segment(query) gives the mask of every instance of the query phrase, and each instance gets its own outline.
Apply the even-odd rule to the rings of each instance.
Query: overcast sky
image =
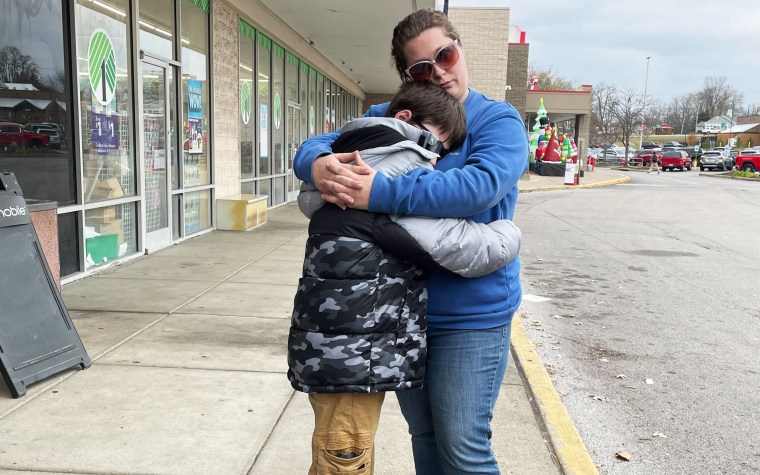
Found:
[[[647,64],[646,56],[650,56],[646,95],[667,103],[672,97],[701,89],[705,76],[726,77],[728,84],[745,95],[744,105],[760,103],[760,0],[638,0],[634,1],[566,0],[562,2],[527,0],[449,0],[449,7],[464,6],[510,7],[510,24],[523,28],[530,47],[530,63],[542,69],[548,68],[578,85],[606,83],[625,88],[644,89]]]

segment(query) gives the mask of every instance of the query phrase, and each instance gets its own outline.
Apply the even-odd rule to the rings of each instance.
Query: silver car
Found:
[[[714,169],[723,171],[733,169],[733,160],[728,156],[717,150],[713,151],[704,151],[700,159],[700,170],[704,171],[707,169]]]

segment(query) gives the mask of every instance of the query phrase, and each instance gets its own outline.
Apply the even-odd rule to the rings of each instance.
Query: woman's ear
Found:
[[[411,111],[407,109],[403,109],[405,110],[398,111],[394,116],[395,119],[401,120],[405,122],[409,122],[413,116]]]

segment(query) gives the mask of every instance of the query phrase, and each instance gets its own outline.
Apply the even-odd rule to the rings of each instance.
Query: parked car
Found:
[[[683,150],[672,150],[670,151],[664,151],[661,158],[661,162],[662,170],[664,171],[668,169],[672,172],[674,169],[687,170],[691,170],[692,164],[691,159],[688,154]]]
[[[760,170],[760,154],[739,154],[736,159],[736,164],[737,168],[744,171],[753,172]]]
[[[641,165],[642,166],[648,166],[651,164],[652,156],[655,155],[658,160],[661,158],[661,152],[654,150],[649,150],[643,149],[639,151],[631,158],[630,163],[633,166]]]
[[[61,149],[61,136],[56,128],[43,127],[37,128],[37,133],[46,135],[50,137],[48,146],[53,149]]]
[[[39,148],[48,146],[51,138],[47,135],[38,133],[22,129],[21,124],[8,122],[0,122],[0,149],[9,150],[28,147]]]
[[[615,148],[611,148],[601,152],[597,158],[597,160],[606,163],[613,163],[624,164],[625,162],[624,153],[625,152]]]
[[[730,157],[717,150],[711,151],[704,151],[698,163],[701,171],[705,171],[707,169],[728,170],[733,168],[733,162]]]
[[[743,150],[739,153],[742,155],[753,155],[760,154],[760,149],[754,148],[748,148]]]
[[[667,141],[663,143],[663,148],[666,147],[683,147],[683,144],[680,143],[676,141]]]
[[[698,162],[703,153],[701,147],[697,146],[692,146],[694,147],[687,147],[683,149],[689,154],[689,155],[692,160],[697,160]]]
[[[660,149],[662,147],[658,144],[650,141],[642,141],[641,145],[641,149],[648,150],[656,149]]]

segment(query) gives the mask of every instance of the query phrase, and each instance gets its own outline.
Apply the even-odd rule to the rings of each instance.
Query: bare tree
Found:
[[[732,88],[727,82],[726,77],[705,77],[703,87],[698,93],[700,109],[709,113],[710,117],[727,114],[732,109],[734,110],[741,109],[744,98],[743,94]]]
[[[36,84],[38,81],[38,67],[31,57],[22,53],[17,47],[4,47],[0,52],[0,82],[12,83],[15,82]]]
[[[699,102],[697,93],[681,94],[673,98],[667,107],[667,112],[664,119],[677,131],[682,135],[695,129],[697,109]]]
[[[592,88],[592,108],[591,112],[590,137],[591,142],[602,144],[606,147],[606,145],[614,142],[620,135],[616,120],[612,113],[612,109],[618,92],[615,86],[602,83],[600,83]]]
[[[753,115],[760,115],[760,104],[750,104],[745,107],[744,115],[752,116]]]
[[[573,82],[565,78],[560,76],[552,71],[551,68],[545,69],[538,67],[531,63],[528,73],[528,77],[537,76],[538,80],[538,89],[545,90],[571,90],[575,89]]]
[[[651,99],[648,110],[644,117],[645,123],[654,126],[658,126],[663,120],[668,121],[667,119],[669,107],[662,102],[655,99]]]
[[[630,147],[630,139],[634,132],[638,131],[640,125],[644,119],[647,111],[647,104],[641,92],[635,89],[627,89],[618,92],[614,97],[610,111],[616,122],[620,133],[620,138],[626,150],[626,158]]]

